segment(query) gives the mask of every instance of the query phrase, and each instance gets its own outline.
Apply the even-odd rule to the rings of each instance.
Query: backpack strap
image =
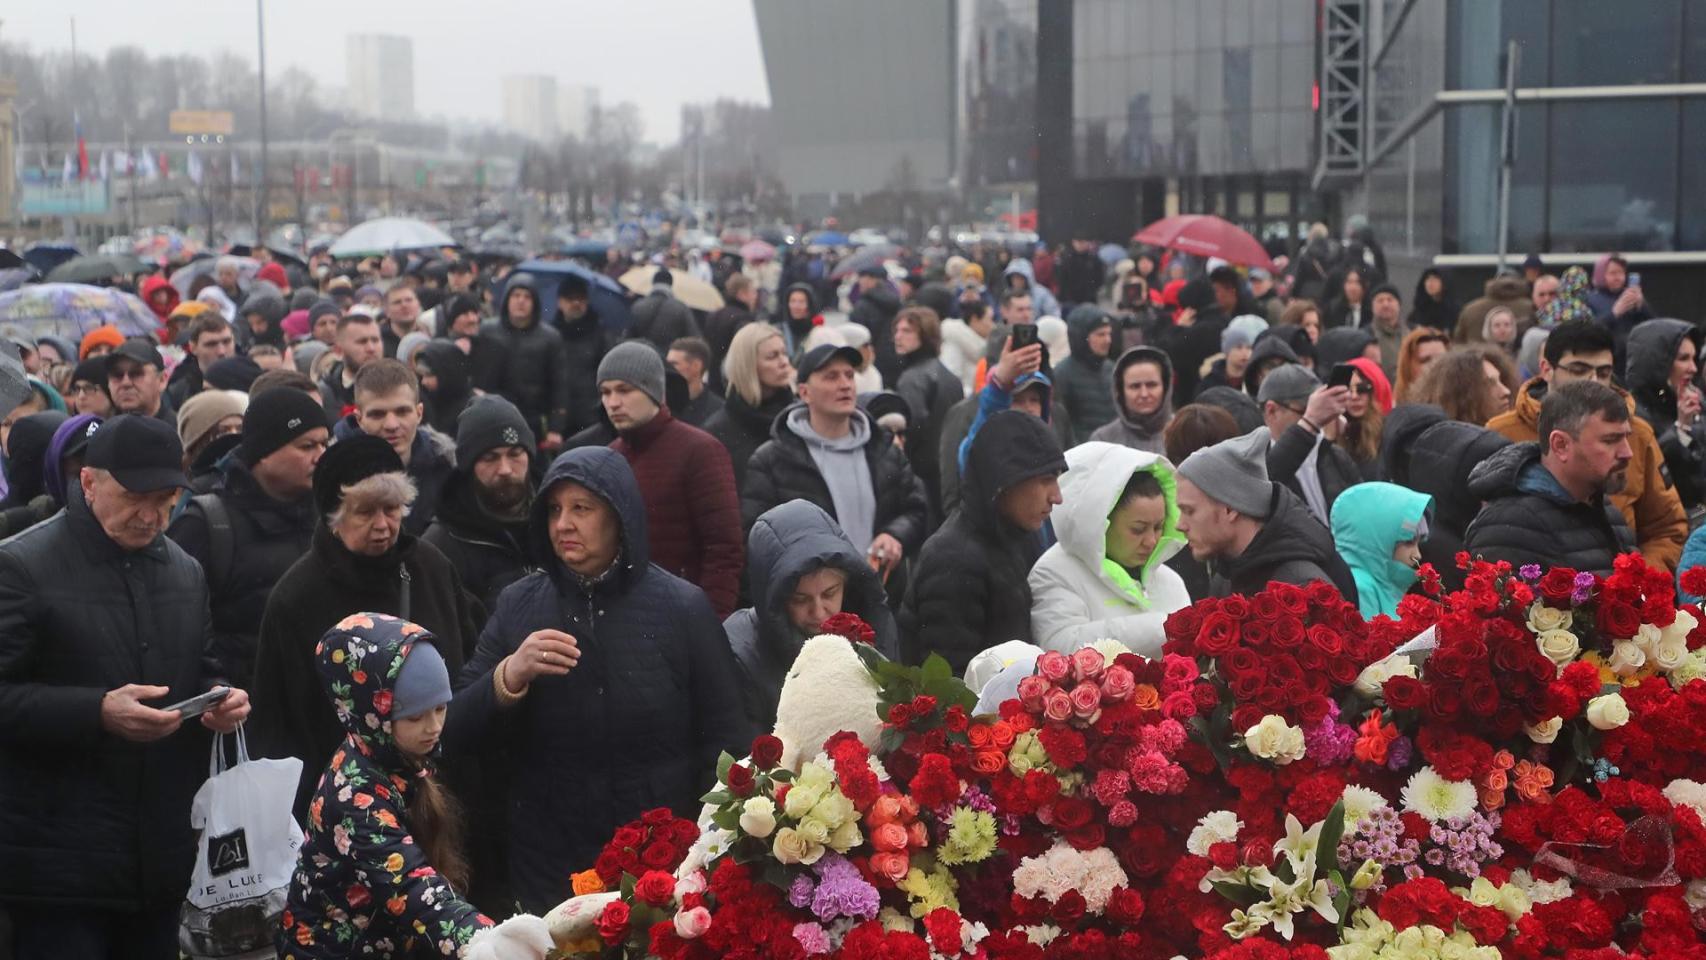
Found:
[[[211,594],[220,592],[223,586],[228,583],[235,555],[235,538],[230,513],[220,496],[214,493],[198,494],[190,499],[191,504],[199,507],[207,523],[209,542],[209,556],[211,568],[205,571]]]

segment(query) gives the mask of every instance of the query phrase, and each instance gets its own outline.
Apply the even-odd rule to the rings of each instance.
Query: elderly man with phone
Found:
[[[185,479],[177,434],[168,424],[151,417],[127,414],[104,422],[89,440],[79,486],[63,513],[0,545],[0,902],[12,914],[15,958],[176,958],[178,911],[189,882],[196,844],[189,820],[191,801],[208,771],[209,731],[232,732],[248,714],[248,694],[223,682],[222,671],[208,656],[209,596],[200,566],[163,534]],[[221,687],[228,690],[213,703],[193,699]],[[200,723],[185,722],[198,707]]]

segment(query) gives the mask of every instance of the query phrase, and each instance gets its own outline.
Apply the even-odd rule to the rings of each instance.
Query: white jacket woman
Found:
[[[1138,655],[1158,659],[1165,638],[1163,627],[1167,615],[1192,603],[1180,577],[1164,563],[1185,545],[1185,537],[1178,532],[1174,471],[1171,463],[1157,455],[1106,442],[1086,442],[1067,452],[1068,471],[1059,479],[1064,504],[1052,514],[1058,541],[1038,561],[1029,575],[1034,640],[1043,649],[1070,652],[1102,638],[1113,638]]]

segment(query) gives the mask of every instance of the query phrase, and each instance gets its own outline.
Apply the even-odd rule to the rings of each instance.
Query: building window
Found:
[[[1628,251],[1673,250],[1677,214],[1678,102],[1673,100],[1622,102],[1562,102],[1551,105],[1550,146],[1551,176],[1548,195],[1551,249],[1563,251],[1623,250]]]
[[[1699,163],[1697,158],[1706,157],[1706,100],[1692,99],[1683,101],[1682,138],[1681,157],[1688,158],[1681,166],[1681,222],[1679,228],[1679,248],[1687,250],[1706,250],[1706,164]]]
[[[1681,0],[1640,0],[1636,2],[1607,2],[1603,0],[1553,0],[1551,86],[1585,86],[1666,83],[1676,82],[1680,76]]]

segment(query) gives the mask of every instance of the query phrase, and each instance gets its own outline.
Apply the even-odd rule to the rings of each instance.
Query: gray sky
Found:
[[[646,139],[667,143],[678,136],[680,105],[725,97],[768,103],[768,91],[751,0],[411,0],[271,0],[267,4],[268,73],[290,64],[302,67],[328,86],[344,86],[346,33],[385,32],[414,38],[416,108],[422,114],[497,121],[501,113],[500,76],[511,73],[543,73],[565,82],[596,85],[605,104],[631,100],[641,107]],[[100,53],[126,43],[139,44],[152,53],[179,53],[226,48],[252,60],[255,52],[255,7],[244,0],[27,0],[0,11],[0,35],[40,50],[69,48],[71,17],[75,17],[79,53]]]

